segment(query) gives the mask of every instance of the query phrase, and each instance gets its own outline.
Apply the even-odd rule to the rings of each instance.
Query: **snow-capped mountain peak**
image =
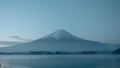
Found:
[[[26,43],[22,44],[20,44],[8,47],[2,48],[0,48],[0,52],[24,52],[39,51],[65,51],[69,52],[68,51],[72,52],[81,51],[79,52],[89,51],[91,52],[92,51],[104,53],[103,52],[105,53],[110,52],[113,50],[113,47],[114,49],[117,48],[115,45],[106,44],[93,41],[85,40],[77,37],[66,31],[62,29],[61,29],[59,30],[58,30],[42,38]]]
[[[58,29],[60,30],[57,30],[54,32],[42,38],[48,38],[61,39],[76,39],[77,37],[68,32],[63,29]]]

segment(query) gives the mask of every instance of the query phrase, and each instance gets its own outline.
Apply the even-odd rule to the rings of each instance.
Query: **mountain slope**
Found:
[[[77,37],[66,31],[62,29],[63,30],[58,30],[44,37],[37,40],[35,40],[31,42],[23,44],[17,45],[16,45],[9,47],[2,48],[1,47],[0,52],[21,52],[36,51],[72,51],[70,52],[77,51],[92,51],[103,52],[107,52],[111,51],[111,48],[113,49],[113,47],[115,48],[115,46],[114,46],[109,45],[111,44],[106,44],[93,41],[87,40],[82,39]],[[110,47],[108,46],[112,46]]]

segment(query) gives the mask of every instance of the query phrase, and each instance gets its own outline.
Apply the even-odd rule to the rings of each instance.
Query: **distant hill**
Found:
[[[120,54],[120,48],[117,49],[112,52],[114,54]]]

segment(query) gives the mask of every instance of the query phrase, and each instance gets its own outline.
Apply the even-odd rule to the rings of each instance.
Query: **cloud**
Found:
[[[31,41],[31,39],[28,39],[17,36],[12,36],[10,37],[19,41]]]
[[[11,45],[8,45],[0,44],[0,48],[3,47],[7,47]]]
[[[10,38],[10,40],[4,41],[0,41],[0,49],[2,47],[6,47],[19,44],[24,44],[22,43],[33,41],[30,39],[28,39],[17,36],[10,36],[8,39]]]
[[[9,41],[0,41],[0,47],[6,47],[14,45],[21,44],[25,43],[26,42],[21,42]]]

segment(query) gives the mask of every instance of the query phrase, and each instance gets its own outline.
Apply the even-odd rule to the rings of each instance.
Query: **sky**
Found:
[[[81,38],[88,39],[86,40],[91,40],[108,43],[120,44],[120,0],[0,0],[0,41],[17,41],[21,39],[26,40],[33,40],[38,39],[58,29],[64,29],[69,32]]]

